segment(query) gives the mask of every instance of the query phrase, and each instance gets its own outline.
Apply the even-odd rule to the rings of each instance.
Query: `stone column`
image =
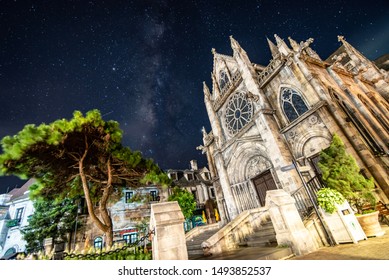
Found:
[[[152,240],[152,248],[153,260],[188,260],[188,256],[183,222],[185,220],[177,201],[153,204],[151,206],[150,229],[155,231]]]
[[[54,247],[54,242],[53,238],[47,238],[43,240],[45,241],[43,243],[44,249],[45,256],[46,255],[48,255],[53,251]]]
[[[295,200],[285,191],[281,189],[275,190],[267,191],[266,202],[266,207],[268,207],[270,215],[276,234],[277,243],[281,245],[285,244],[290,246],[296,255],[303,255],[314,251],[318,249],[315,243],[302,221],[295,205]]]
[[[223,193],[226,204],[228,210],[228,214],[230,219],[229,221],[233,220],[239,213],[237,207],[230,183],[228,173],[225,167],[223,158],[222,153],[218,152],[214,154],[217,168],[219,175],[219,180]]]

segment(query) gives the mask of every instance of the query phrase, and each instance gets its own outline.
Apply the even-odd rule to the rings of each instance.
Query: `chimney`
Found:
[[[198,168],[197,161],[195,160],[191,160],[190,162],[191,166],[191,170],[196,171],[194,170],[198,170]]]

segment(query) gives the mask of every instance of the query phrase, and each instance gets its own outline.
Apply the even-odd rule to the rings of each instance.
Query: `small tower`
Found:
[[[267,37],[266,38],[273,58],[274,59],[278,58],[280,57],[280,53],[276,45]]]
[[[276,38],[277,47],[280,53],[285,56],[289,55],[289,54],[291,51],[287,45],[284,41],[284,40],[280,38],[277,34],[274,34],[275,40]]]

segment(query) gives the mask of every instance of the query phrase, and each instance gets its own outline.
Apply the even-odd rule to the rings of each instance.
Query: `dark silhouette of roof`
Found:
[[[29,188],[32,184],[36,182],[36,180],[34,179],[29,179],[23,186],[19,188],[15,188],[11,190],[8,194],[12,195],[10,201],[13,201],[25,198],[29,196],[29,194],[24,192],[29,191]]]

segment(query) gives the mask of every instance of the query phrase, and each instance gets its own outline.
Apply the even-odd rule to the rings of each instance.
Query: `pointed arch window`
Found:
[[[358,93],[358,97],[362,102],[379,122],[386,131],[387,132],[389,133],[389,124],[383,116],[370,105],[366,99],[359,94]]]
[[[353,123],[355,127],[356,128],[367,145],[372,151],[375,155],[383,154],[385,153],[382,147],[376,141],[369,131],[369,130],[363,123],[358,116],[355,111],[349,104],[342,100],[340,96],[336,93],[334,91],[330,90],[331,94],[333,98],[338,104],[343,111],[347,116],[346,122],[347,121]]]
[[[219,74],[219,86],[222,91],[226,86],[227,85],[229,84],[229,78],[226,72],[227,71],[221,70]]]
[[[308,111],[308,107],[304,101],[300,93],[290,88],[282,88],[281,91],[281,105],[284,112],[289,121],[290,122],[291,122],[307,111]]]

